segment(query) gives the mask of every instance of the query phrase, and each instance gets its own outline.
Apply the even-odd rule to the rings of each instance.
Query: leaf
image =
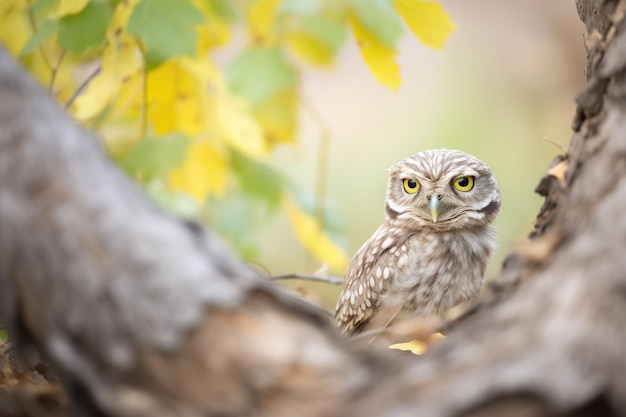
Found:
[[[387,46],[379,40],[354,16],[351,13],[349,19],[352,31],[356,39],[362,55],[369,68],[376,78],[384,85],[394,90],[397,90],[401,82],[400,70],[394,59],[396,54],[395,50]]]
[[[187,134],[191,137],[216,138],[250,157],[257,157],[267,153],[268,148],[260,126],[252,117],[247,102],[229,92],[217,71],[208,60],[195,60],[182,56],[168,61],[148,73],[147,86],[148,118],[157,133],[180,131]]]
[[[206,218],[206,222],[236,250],[239,256],[246,260],[252,260],[256,258],[258,254],[258,247],[257,234],[250,232],[258,229],[259,225],[266,224],[268,218],[267,213],[245,195],[236,191],[226,192],[219,200],[215,198],[209,198]]]
[[[280,6],[281,13],[286,13],[292,15],[321,15],[324,10],[324,6],[334,5],[339,5],[341,2],[328,2],[324,0],[284,0]],[[343,7],[341,4],[339,7]]]
[[[128,84],[132,84],[143,72],[143,64],[138,55],[138,49],[136,41],[126,33],[125,28],[132,9],[139,0],[130,0],[116,7],[107,30],[105,47],[103,52],[100,72],[90,81],[85,91],[78,96],[72,107],[72,113],[78,120],[91,120],[100,114],[112,101],[116,97],[123,96],[122,91]]]
[[[293,52],[307,61],[315,65],[328,65],[332,62],[345,38],[346,33],[344,20],[334,18],[329,18],[325,16],[308,16],[299,20],[297,25],[286,34],[286,42],[288,46]]]
[[[348,260],[344,251],[332,241],[328,234],[324,231],[316,218],[301,210],[290,197],[285,197],[283,201],[283,205],[289,220],[300,242],[318,259],[326,263],[332,268],[339,271],[345,270]]]
[[[142,0],[134,9],[128,22],[128,32],[142,41],[145,47],[147,68],[152,68],[169,59],[180,54],[185,54],[189,56],[194,56],[196,52],[196,43],[197,37],[194,27],[203,22],[203,17],[199,10],[187,0]]]
[[[37,0],[30,5],[30,11],[35,19],[36,23],[39,25],[41,20],[48,18],[51,13],[58,8],[59,0]]]
[[[18,55],[32,34],[27,17],[27,9],[28,3],[22,0],[0,0],[0,44],[2,48],[6,48],[12,56]]]
[[[417,340],[410,340],[412,341],[402,343],[398,343],[388,346],[389,350],[390,349],[405,351],[409,351],[416,355],[422,355],[428,348],[428,344]]]
[[[268,44],[272,38],[272,28],[274,23],[276,12],[281,0],[255,0],[249,8],[246,15],[248,23],[253,39],[256,44]]]
[[[388,0],[351,0],[350,4],[351,6],[352,14],[369,33],[381,43],[389,48],[395,48],[398,40],[404,32],[401,21]]]
[[[165,175],[173,168],[181,165],[184,161],[186,148],[189,143],[189,138],[183,134],[179,133],[173,133],[159,137],[148,137],[138,141],[134,145],[124,156],[119,163],[122,168],[132,177],[147,181]]]
[[[80,12],[89,4],[89,0],[60,0],[60,3],[56,11],[49,16],[55,19],[61,18],[65,16],[78,14]]]
[[[173,191],[166,186],[162,180],[152,180],[144,186],[148,194],[156,204],[180,218],[187,219],[192,219],[196,220],[200,218],[202,213],[202,208],[190,197],[183,193]]]
[[[223,192],[225,187],[228,170],[228,162],[224,155],[219,152],[208,140],[198,140],[191,143],[187,148],[186,157],[184,161],[181,165],[170,172],[168,181],[170,186],[173,190],[183,192],[190,196],[195,202],[201,205],[205,203],[207,197],[212,194],[220,196]]]
[[[261,126],[264,135],[269,145],[274,146],[280,143],[294,143],[296,140],[296,133],[298,121],[298,93],[293,88],[279,92],[253,108],[252,112],[255,118]]]
[[[398,12],[415,36],[425,45],[439,50],[443,49],[445,43],[450,35],[457,26],[439,3],[414,0],[393,0],[393,4]]]
[[[254,105],[268,98],[278,91],[295,86],[298,80],[297,74],[293,67],[287,62],[282,51],[277,47],[250,47],[243,51],[228,67],[226,71],[227,82],[233,92],[246,98]]]
[[[37,30],[24,46],[20,53],[21,56],[25,56],[30,55],[35,52],[42,42],[46,41],[49,38],[54,34],[55,34],[58,28],[58,21],[54,20],[46,19],[43,23],[38,26]]]
[[[229,23],[232,18],[224,7],[228,7],[214,0],[213,1],[201,0],[190,0],[193,5],[203,14],[203,24],[195,28],[198,37],[196,50],[198,56],[203,56],[208,51],[225,44],[230,40],[230,25]]]
[[[277,208],[281,201],[284,180],[278,173],[268,166],[252,159],[246,157],[238,152],[234,151],[231,154],[231,164],[240,186],[247,196],[263,202],[271,209]]]
[[[218,17],[226,21],[232,22],[236,20],[237,16],[237,12],[231,0],[205,0],[205,1],[215,13]]]
[[[157,133],[161,134],[179,130],[192,137],[199,135],[204,130],[202,112],[208,86],[208,81],[211,76],[211,70],[207,63],[191,61],[188,57],[180,57],[168,61],[148,72],[147,85],[148,117]]]
[[[246,102],[239,98],[226,92],[222,92],[216,99],[213,106],[213,116],[217,124],[218,132],[222,137],[230,146],[248,156],[253,157],[259,157],[268,153],[268,145],[265,139],[260,124],[251,116]]]
[[[98,47],[103,45],[105,39],[106,29],[112,14],[109,5],[101,1],[91,1],[80,13],[73,15],[67,15],[59,20],[58,35],[58,42],[60,46],[75,54],[81,54],[89,49]]]

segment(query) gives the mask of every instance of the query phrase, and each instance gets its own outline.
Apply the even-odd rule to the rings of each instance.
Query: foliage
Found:
[[[331,66],[351,32],[366,64],[379,83],[396,90],[402,81],[395,59],[398,41],[404,32],[402,21],[423,44],[440,50],[455,26],[438,3],[410,0],[177,0],[3,0],[0,4],[0,40],[81,124],[98,132],[114,159],[160,204],[181,215],[212,220],[245,255],[253,256],[251,230],[278,209],[286,214],[299,240],[314,256],[340,272],[346,266],[347,258],[337,241],[337,229],[329,226],[323,202],[307,205],[292,184],[267,164],[266,158],[277,145],[294,143],[297,135],[300,73],[310,67]],[[213,51],[228,46],[236,49],[237,55],[225,68],[219,68],[212,59]],[[238,27],[245,27],[246,43],[238,49],[230,42]]]

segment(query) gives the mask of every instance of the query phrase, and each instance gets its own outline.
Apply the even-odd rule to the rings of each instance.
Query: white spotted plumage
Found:
[[[343,289],[336,307],[336,324],[348,335],[388,325],[412,317],[443,314],[453,306],[475,300],[479,293],[488,261],[495,246],[495,234],[490,225],[495,220],[501,204],[498,186],[492,171],[483,163],[474,157],[460,151],[444,150],[433,150],[417,153],[390,168],[387,190],[385,221],[355,254],[345,274]],[[467,191],[460,191],[452,185],[456,179],[471,177],[474,185]],[[405,179],[412,179],[420,185],[416,192],[409,193],[403,184]],[[431,197],[438,199],[436,217],[432,211]]]

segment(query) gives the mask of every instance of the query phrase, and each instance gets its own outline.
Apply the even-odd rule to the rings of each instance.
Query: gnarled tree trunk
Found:
[[[106,159],[92,136],[76,127],[40,88],[2,51],[0,56],[0,313],[21,353],[32,347],[52,364],[74,408],[90,415],[123,416],[239,416],[414,415],[427,416],[508,414],[514,409],[527,415],[590,415],[596,413],[626,415],[626,215],[626,0],[577,0],[577,8],[588,29],[588,87],[578,96],[573,138],[568,153],[557,158],[537,187],[546,198],[530,241],[507,259],[500,277],[481,301],[448,329],[447,337],[421,358],[358,350],[341,340],[321,316],[299,301],[260,280],[233,258],[207,229],[170,218],[159,211]],[[44,412],[45,398],[20,391],[0,392],[0,406],[14,414]],[[58,407],[49,413],[64,413]]]

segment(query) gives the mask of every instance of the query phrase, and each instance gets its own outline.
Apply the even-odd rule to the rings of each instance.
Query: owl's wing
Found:
[[[336,307],[335,320],[337,327],[341,328],[344,334],[352,334],[359,333],[370,320],[380,306],[382,296],[386,293],[390,282],[394,278],[397,271],[397,260],[402,245],[393,235],[384,233],[379,229],[359,250],[353,258],[345,274],[343,288]]]

